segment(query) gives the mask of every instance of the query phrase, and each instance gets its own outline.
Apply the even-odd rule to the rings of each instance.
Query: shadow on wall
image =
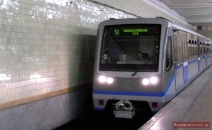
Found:
[[[70,44],[67,49],[68,51],[68,72],[69,70],[68,77],[68,81],[69,87],[79,87],[80,89],[76,90],[78,91],[82,91],[83,95],[75,95],[70,97],[70,101],[71,100],[77,103],[69,104],[71,105],[75,105],[69,107],[76,110],[73,110],[75,117],[77,118],[83,115],[84,114],[91,112],[93,110],[92,95],[92,84],[93,80],[94,62],[96,43],[96,35],[91,35],[79,34],[74,37],[70,37],[69,42],[70,40]],[[81,89],[82,86],[83,89]]]

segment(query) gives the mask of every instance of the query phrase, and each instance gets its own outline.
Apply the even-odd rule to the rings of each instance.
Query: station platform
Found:
[[[212,66],[211,66],[205,71],[197,78],[186,88],[178,95],[150,119],[143,125],[137,130],[189,130],[193,129],[198,130],[212,130],[212,118]]]

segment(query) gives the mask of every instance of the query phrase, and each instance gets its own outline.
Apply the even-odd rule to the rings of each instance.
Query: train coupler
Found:
[[[129,118],[129,119],[133,118],[133,117],[135,114],[135,109],[131,102],[127,100],[121,100],[119,101],[115,104],[115,106],[113,111],[113,115],[114,114],[116,118]]]

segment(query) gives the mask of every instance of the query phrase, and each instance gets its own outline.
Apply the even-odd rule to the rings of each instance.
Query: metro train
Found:
[[[148,108],[152,113],[156,113],[177,95],[211,65],[212,61],[212,41],[204,36],[190,29],[173,24],[170,20],[160,17],[154,18],[140,18],[118,19],[108,20],[101,22],[98,26],[96,52],[92,92],[94,109],[98,111],[109,111],[116,118],[126,118],[131,119],[139,112],[143,103],[148,104]],[[137,56],[137,52],[141,52],[143,57],[142,60],[138,60]]]

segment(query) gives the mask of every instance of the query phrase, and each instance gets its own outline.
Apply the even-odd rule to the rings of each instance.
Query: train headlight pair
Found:
[[[142,84],[146,86],[147,85],[151,84],[154,85],[158,83],[158,78],[154,76],[149,78],[145,78],[142,80]]]
[[[102,75],[98,77],[98,80],[101,84],[102,83],[112,84],[114,80],[112,77],[107,77]]]

